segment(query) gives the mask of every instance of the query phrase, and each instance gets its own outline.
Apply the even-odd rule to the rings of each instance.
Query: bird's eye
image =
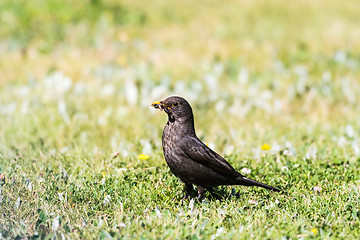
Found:
[[[178,106],[178,102],[174,102],[172,105],[175,107]]]

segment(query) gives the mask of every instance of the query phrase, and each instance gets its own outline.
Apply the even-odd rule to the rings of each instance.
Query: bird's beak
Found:
[[[153,103],[152,102],[151,106],[157,109],[160,109],[161,111],[164,110],[165,106],[163,102],[164,101],[157,101]]]
[[[169,113],[169,109],[171,109],[171,106],[167,104],[163,101],[159,101],[152,103],[151,106],[157,109],[160,109],[161,111],[163,110],[167,113]]]

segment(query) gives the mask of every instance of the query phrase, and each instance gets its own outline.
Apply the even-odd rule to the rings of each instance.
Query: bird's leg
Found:
[[[197,188],[198,193],[198,197],[197,197],[200,202],[202,198],[204,193],[205,193],[205,189],[202,187],[198,185]]]
[[[190,197],[193,190],[193,188],[192,184],[185,183],[185,195],[182,200],[183,201],[189,197],[189,195]]]

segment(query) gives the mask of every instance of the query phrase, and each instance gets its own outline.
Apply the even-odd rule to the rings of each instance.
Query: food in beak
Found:
[[[151,106],[157,109],[160,109],[161,111],[164,110],[164,105],[159,101],[152,103]]]

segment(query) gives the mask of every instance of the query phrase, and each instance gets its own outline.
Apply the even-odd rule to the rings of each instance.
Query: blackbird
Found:
[[[184,98],[176,96],[171,96],[163,101],[155,102],[151,106],[166,112],[168,116],[168,120],[164,128],[162,136],[162,142],[164,157],[172,173],[181,179],[185,184],[185,199],[189,196],[193,190],[193,184],[197,185],[198,199],[201,200],[205,192],[205,189],[214,194],[212,187],[223,185],[233,185],[256,186],[262,187],[277,192],[281,190],[263,183],[247,178],[238,172],[222,157],[211,149],[200,140],[195,133],[193,111],[190,105]]]

